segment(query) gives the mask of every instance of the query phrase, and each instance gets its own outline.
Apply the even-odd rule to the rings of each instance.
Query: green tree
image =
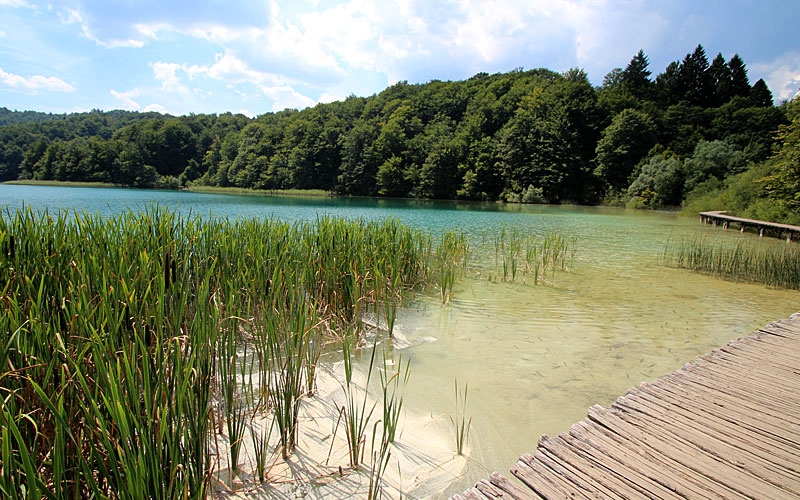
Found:
[[[673,61],[667,66],[665,70],[656,77],[655,88],[660,102],[666,106],[675,104],[685,98],[685,93],[681,83],[681,64],[677,61]]]
[[[731,59],[728,64],[730,70],[731,80],[731,92],[732,96],[749,97],[750,93],[750,86],[745,63],[739,55],[735,54]]]
[[[773,96],[766,83],[763,79],[759,79],[753,86],[750,93],[750,100],[753,106],[758,107],[769,107],[773,106]]]
[[[377,171],[376,178],[378,189],[378,194],[383,196],[398,197],[404,197],[408,195],[409,191],[409,183],[406,177],[405,169],[403,165],[403,160],[397,156],[392,156],[381,165]]]
[[[376,175],[380,164],[374,150],[374,145],[380,131],[375,121],[359,121],[342,137],[341,156],[341,166],[336,185],[336,191],[341,194],[371,196],[377,194]]]
[[[709,107],[714,104],[712,96],[712,82],[708,73],[709,65],[705,51],[702,45],[698,45],[694,51],[685,57],[680,67],[679,75],[680,87],[684,94],[684,98],[691,104],[700,106]]]
[[[688,193],[700,184],[710,179],[724,180],[728,176],[740,173],[746,169],[743,152],[726,142],[718,140],[710,141],[701,140],[697,145],[691,158],[687,159],[684,164],[686,180],[685,188]]]
[[[683,166],[678,158],[672,153],[667,151],[658,153],[643,161],[639,169],[639,174],[632,184],[628,187],[628,194],[634,201],[634,205],[640,205],[650,208],[666,206],[678,206],[682,200],[684,181]]]
[[[732,77],[730,68],[721,53],[718,53],[709,66],[708,72],[711,86],[713,90],[713,101],[715,106],[719,106],[725,104],[733,97],[732,86]]]
[[[416,186],[412,187],[412,194],[419,197],[443,199],[455,198],[463,173],[459,176],[459,167],[461,155],[460,144],[455,137],[455,123],[447,116],[441,115],[429,124],[416,142],[418,150],[425,155],[416,180]],[[414,180],[415,175],[407,170],[407,178]]]
[[[774,173],[764,180],[765,191],[770,199],[786,207],[797,215],[800,215],[800,98],[795,98],[784,106],[786,115],[789,120],[788,124],[780,126],[777,136],[778,148],[769,162]]]
[[[641,112],[631,109],[627,109],[614,117],[611,123],[603,132],[596,149],[596,159],[597,165],[594,174],[604,183],[614,190],[621,191],[629,186],[634,168],[653,146],[655,142],[655,125],[649,116]]]
[[[650,99],[652,83],[649,78],[651,74],[648,68],[649,64],[648,59],[643,50],[640,50],[631,60],[628,65],[622,73],[622,83],[636,99]]]

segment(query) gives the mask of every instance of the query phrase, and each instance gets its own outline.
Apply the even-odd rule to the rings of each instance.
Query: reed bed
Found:
[[[288,456],[296,445],[298,401],[314,391],[316,364],[325,343],[346,337],[357,347],[364,329],[363,315],[370,311],[381,317],[389,333],[404,292],[428,288],[451,291],[454,270],[462,265],[467,242],[458,234],[444,235],[437,245],[432,237],[391,220],[371,222],[321,218],[317,221],[291,224],[272,220],[230,220],[181,217],[157,207],[110,217],[71,213],[40,213],[27,209],[4,213],[0,220],[0,368],[0,495],[4,498],[205,498],[216,461],[210,446],[221,433],[227,434],[228,466],[236,473],[242,441],[252,439],[258,454],[258,478],[265,479],[270,435],[274,430],[280,438],[280,453]],[[275,429],[252,427],[255,412],[272,412]]]
[[[737,238],[735,242],[729,239],[712,241],[703,239],[689,240],[678,242],[670,242],[666,245],[663,256],[664,263],[669,266],[691,270],[731,280],[746,282],[760,283],[770,287],[790,289],[800,289],[800,248],[796,244],[769,242],[747,238]]]
[[[491,243],[494,251],[495,268],[490,275],[498,278],[503,282],[532,281],[534,285],[547,281],[549,273],[551,280],[557,270],[562,271],[568,270],[573,264],[577,249],[577,238],[564,235],[558,232],[549,231],[542,235],[529,234],[518,228],[510,229],[504,225],[499,231],[493,234],[486,233],[481,237],[484,245]]]

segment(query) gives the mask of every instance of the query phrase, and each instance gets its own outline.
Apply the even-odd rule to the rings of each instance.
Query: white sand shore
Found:
[[[249,431],[245,435],[237,478],[232,481],[227,461],[227,436],[220,434],[215,437],[221,453],[215,455],[221,472],[215,476],[212,487],[216,498],[236,499],[249,498],[307,498],[311,499],[366,498],[370,481],[370,466],[362,464],[358,470],[350,469],[344,418],[339,422],[340,409],[345,405],[345,393],[341,383],[333,374],[343,374],[341,363],[333,365],[332,372],[322,371],[318,373],[318,391],[314,396],[303,400],[300,407],[300,421],[298,445],[289,458],[284,461],[277,447],[277,431],[273,431],[270,450],[273,454],[269,459],[270,468],[265,483],[261,485],[256,479],[256,463]],[[443,492],[465,469],[467,459],[455,452],[455,435],[448,415],[417,415],[403,408],[395,441],[390,447],[389,464],[382,479],[384,498],[426,498]],[[382,401],[378,401],[368,427],[364,460],[369,463],[373,426],[382,416]],[[256,419],[255,426],[270,425],[269,418]],[[376,395],[370,393],[367,408],[371,408]],[[363,374],[362,379],[355,381],[363,394]],[[377,432],[381,433],[381,424],[377,425]]]

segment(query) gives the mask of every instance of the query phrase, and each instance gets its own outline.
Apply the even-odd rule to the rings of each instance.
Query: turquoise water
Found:
[[[718,238],[756,238],[700,224],[697,218],[680,218],[673,214],[602,208],[536,206],[356,199],[240,196],[161,191],[0,185],[0,205],[14,209],[24,205],[52,210],[67,208],[107,214],[156,204],[188,214],[231,217],[274,217],[290,220],[311,220],[324,215],[369,219],[395,217],[408,224],[434,232],[457,227],[471,237],[477,262],[457,284],[451,303],[443,307],[437,296],[421,296],[408,303],[398,318],[394,354],[411,360],[412,374],[405,400],[409,411],[433,415],[444,429],[455,412],[454,379],[469,385],[467,413],[472,417],[469,468],[444,496],[455,493],[494,470],[505,472],[522,452],[532,452],[540,435],[564,432],[594,404],[609,405],[630,387],[677,369],[695,357],[759,327],[800,310],[800,293],[730,282],[664,267],[658,261],[667,241],[691,237]],[[578,250],[569,270],[549,275],[547,284],[503,283],[495,266],[492,236],[503,227],[535,235],[554,230],[577,237]]]

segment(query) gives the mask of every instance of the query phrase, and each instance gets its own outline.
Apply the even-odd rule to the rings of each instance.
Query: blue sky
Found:
[[[240,112],[253,116],[290,107],[301,108],[354,95],[369,96],[398,81],[461,80],[480,72],[505,72],[517,68],[584,69],[596,85],[615,67],[624,67],[640,48],[648,55],[653,77],[702,43],[710,60],[720,51],[728,60],[737,52],[746,62],[751,83],[763,77],[778,101],[793,97],[800,87],[800,1],[787,0],[423,0],[72,0],[48,2],[37,0],[0,0],[0,107],[58,113],[99,109],[153,110],[174,114]]]

